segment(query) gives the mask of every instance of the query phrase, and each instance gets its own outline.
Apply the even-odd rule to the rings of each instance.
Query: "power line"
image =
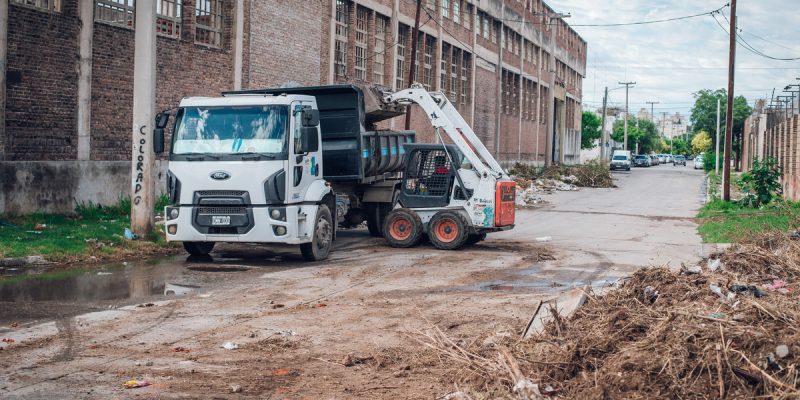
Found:
[[[749,35],[766,42],[782,48],[796,52],[800,52],[800,50],[795,49],[770,40],[760,36],[748,31],[743,31],[741,32]]]
[[[756,55],[766,58],[779,61],[791,61],[800,60],[800,57],[792,58],[786,58],[774,57],[766,54],[756,49],[752,46],[739,34],[737,28],[737,32],[735,32],[736,38],[736,43],[745,49]],[[716,17],[713,13],[711,16],[724,32],[729,35],[729,32]],[[719,12],[725,20],[730,23],[730,22],[723,12]]]
[[[570,24],[570,26],[577,27],[610,27],[625,26],[642,25],[659,23],[675,21],[689,19],[708,15],[712,15],[717,12],[721,12],[724,8],[729,6],[731,4],[726,4],[716,9],[706,12],[690,15],[657,20],[642,21],[622,23],[596,24]]]

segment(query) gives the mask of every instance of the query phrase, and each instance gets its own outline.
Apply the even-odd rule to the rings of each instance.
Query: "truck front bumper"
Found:
[[[198,216],[198,208],[204,206],[169,206],[165,208],[165,228],[167,241],[194,242],[240,242],[298,244],[310,242],[312,233],[307,229],[316,216],[317,205],[291,205],[291,206],[269,207],[264,206],[256,207],[246,207],[249,229],[239,229],[244,233],[237,233],[235,228],[226,229],[225,221],[235,221],[237,216],[226,215],[221,211],[218,219],[220,225],[209,227],[207,221],[209,217],[203,218]],[[278,210],[280,215],[274,219],[272,214],[274,210]]]

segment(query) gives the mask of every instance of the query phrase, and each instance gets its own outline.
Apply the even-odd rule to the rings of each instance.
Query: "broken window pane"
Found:
[[[221,0],[197,0],[196,7],[196,35],[195,42],[221,48],[222,42],[222,25],[223,17]]]
[[[95,21],[100,21],[129,28],[134,28],[134,11],[135,5],[134,0],[97,0],[95,3],[95,8],[94,17]]]
[[[180,37],[181,17],[182,0],[157,0],[156,7],[157,18],[156,29],[159,34],[172,37]]]
[[[11,0],[12,3],[22,5],[28,6],[48,11],[60,12],[61,8],[61,0]]]

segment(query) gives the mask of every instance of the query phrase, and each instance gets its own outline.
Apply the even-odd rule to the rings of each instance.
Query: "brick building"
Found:
[[[0,212],[69,211],[77,201],[112,202],[129,191],[131,144],[135,0],[1,0],[0,15],[0,99]],[[183,96],[214,95],[225,90],[294,84],[311,85],[359,81],[395,89],[408,86],[416,0],[157,0],[157,110],[173,108]],[[585,75],[586,42],[540,0],[423,0],[414,80],[433,90],[443,90],[502,163],[579,162],[582,79]],[[428,120],[419,112],[414,112],[412,123],[420,141],[436,141]],[[387,128],[403,128],[401,117],[385,122]]]

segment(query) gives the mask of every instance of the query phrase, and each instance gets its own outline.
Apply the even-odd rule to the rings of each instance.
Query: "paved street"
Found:
[[[429,398],[452,391],[452,381],[437,375],[435,365],[419,364],[414,356],[425,349],[415,338],[435,325],[450,337],[474,338],[493,332],[520,333],[539,299],[550,298],[579,284],[592,283],[597,289],[641,266],[669,264],[674,267],[699,257],[700,241],[693,218],[701,203],[703,174],[688,167],[661,166],[614,173],[619,188],[559,192],[545,197],[550,203],[542,208],[518,211],[515,230],[489,236],[486,242],[454,252],[439,251],[428,245],[406,250],[387,248],[381,240],[369,238],[364,230],[344,231],[328,263],[303,263],[293,249],[278,249],[277,254],[253,247],[226,248],[211,261],[189,262],[182,257],[124,267],[129,296],[115,300],[74,300],[75,310],[94,302],[106,310],[38,323],[26,323],[22,329],[0,329],[0,336],[16,340],[5,346],[0,364],[0,398],[36,397],[54,393],[71,398],[105,398],[138,395],[169,398],[230,397],[231,385],[240,385],[245,398]],[[192,289],[187,295],[150,297],[144,288],[162,290],[166,283]],[[2,304],[22,310],[39,309],[41,318],[47,318],[46,305],[29,299],[25,302]],[[126,390],[120,384],[132,377],[152,381],[151,387]],[[227,350],[221,347],[228,340],[239,344],[239,350]]]

